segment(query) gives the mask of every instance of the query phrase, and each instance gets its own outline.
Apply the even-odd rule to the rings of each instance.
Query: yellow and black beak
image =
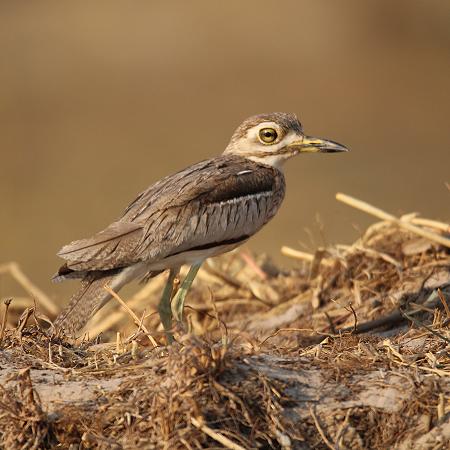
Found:
[[[347,152],[348,150],[346,147],[340,144],[333,141],[309,136],[304,136],[302,140],[295,141],[288,145],[287,147],[291,149],[296,150],[300,153],[314,153],[319,152],[326,153],[343,152]]]

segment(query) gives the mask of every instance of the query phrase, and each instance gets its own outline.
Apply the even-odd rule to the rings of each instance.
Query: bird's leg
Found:
[[[171,332],[172,326],[172,315],[171,302],[173,291],[174,282],[179,272],[179,267],[174,269],[170,269],[168,278],[167,282],[163,291],[162,297],[158,306],[158,310],[167,338],[169,345],[174,341],[173,336]]]
[[[197,273],[201,266],[202,262],[200,262],[191,266],[188,273],[182,283],[173,300],[173,308],[175,319],[179,322],[183,322],[183,313],[185,298],[189,289],[197,274]]]

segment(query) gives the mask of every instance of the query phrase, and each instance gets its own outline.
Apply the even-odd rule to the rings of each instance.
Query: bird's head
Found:
[[[271,165],[280,168],[285,160],[300,153],[313,153],[318,152],[327,153],[348,151],[347,147],[332,141],[308,136],[304,134],[302,126],[295,114],[285,113],[267,113],[253,116],[245,120],[235,131],[224,153],[229,154],[236,154],[264,164]]]

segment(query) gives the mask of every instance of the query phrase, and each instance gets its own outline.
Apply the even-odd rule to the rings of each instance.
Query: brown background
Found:
[[[18,260],[28,275],[53,296],[66,296],[73,286],[52,286],[49,279],[59,263],[55,253],[63,243],[92,234],[113,220],[140,190],[164,175],[222,151],[235,127],[248,115],[272,111],[297,112],[307,133],[338,140],[352,149],[349,155],[306,155],[287,163],[288,194],[283,208],[273,222],[251,242],[250,247],[277,255],[282,244],[299,246],[302,241],[310,250],[325,240],[347,242],[372,220],[334,201],[336,191],[349,193],[395,213],[418,211],[434,218],[449,219],[449,194],[443,182],[449,181],[450,161],[450,2],[440,0],[306,1],[87,2],[5,1],[0,2],[0,199],[0,261]],[[15,293],[14,286],[3,278],[0,282],[0,297]],[[318,231],[317,214],[324,225],[324,237]],[[305,229],[313,230],[314,243]]]

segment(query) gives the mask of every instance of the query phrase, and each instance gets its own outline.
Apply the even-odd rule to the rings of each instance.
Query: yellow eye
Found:
[[[278,135],[275,129],[271,128],[264,128],[259,131],[259,138],[261,142],[266,144],[270,144],[275,142],[278,136]]]

